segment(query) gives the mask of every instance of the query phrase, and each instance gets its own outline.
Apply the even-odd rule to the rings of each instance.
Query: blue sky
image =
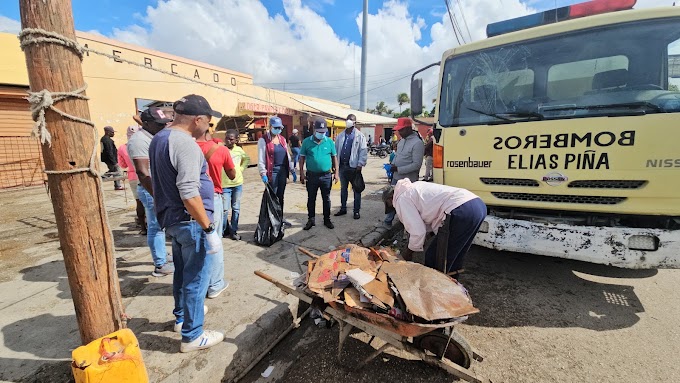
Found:
[[[76,29],[87,32],[94,31],[121,41],[235,70],[253,75],[255,83],[349,104],[356,107],[359,101],[361,42],[359,21],[363,0],[173,0],[72,0]],[[443,0],[369,0],[369,21],[367,74],[368,106],[383,100],[393,109],[397,109],[396,94],[409,91],[409,74],[416,69],[441,59],[442,52],[458,45]],[[487,24],[534,12],[574,4],[580,0],[449,0],[456,19],[462,26],[461,7],[470,31],[469,41],[484,38]],[[19,29],[19,0],[0,0],[0,29],[16,33]],[[437,82],[436,71],[423,77],[426,98],[435,95]],[[636,8],[673,4],[673,0],[638,0]]]
[[[156,6],[159,0],[72,0],[76,29],[84,31],[96,30],[103,34],[108,36],[112,34],[114,28],[123,28],[133,24],[140,24],[148,6]],[[355,21],[356,16],[362,11],[362,0],[303,0],[303,5],[307,5],[326,19],[340,38],[346,39],[360,45],[361,37]],[[443,1],[437,0],[410,0],[408,5],[412,15],[421,17],[428,26],[440,20],[446,9]],[[2,0],[0,4],[0,15],[17,20],[19,19],[19,0]],[[529,0],[525,2],[537,9],[549,9],[555,7],[580,2],[576,0]],[[276,14],[285,15],[282,0],[265,0],[261,2],[268,8],[270,16]],[[376,13],[382,6],[384,1],[369,0],[369,13]],[[431,44],[431,38],[429,34],[423,34],[422,39],[418,42],[422,47]],[[498,0],[498,5],[502,6],[502,0]],[[450,3],[455,4],[455,0]]]

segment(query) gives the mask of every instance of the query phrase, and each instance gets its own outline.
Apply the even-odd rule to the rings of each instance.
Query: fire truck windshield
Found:
[[[445,62],[440,99],[439,124],[444,127],[587,117],[680,112],[680,18],[668,18],[619,24],[551,36],[524,42],[520,42],[449,57]]]

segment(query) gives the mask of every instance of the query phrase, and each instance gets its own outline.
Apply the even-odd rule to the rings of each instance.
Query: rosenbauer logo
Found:
[[[567,177],[560,173],[555,172],[551,172],[542,178],[542,181],[551,186],[556,186],[560,185],[568,180],[568,177]]]

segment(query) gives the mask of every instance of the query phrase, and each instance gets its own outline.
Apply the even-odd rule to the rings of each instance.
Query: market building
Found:
[[[265,130],[267,117],[278,114],[286,127],[284,133],[287,137],[295,128],[304,132],[313,116],[328,117],[329,125],[344,128],[344,118],[350,113],[357,115],[359,126],[371,127],[379,123],[392,123],[392,119],[351,110],[348,105],[297,94],[256,86],[251,75],[113,40],[95,34],[76,32],[78,42],[90,49],[110,55],[110,57],[86,52],[82,64],[84,79],[87,84],[90,115],[102,137],[104,126],[112,126],[117,133],[114,139],[117,145],[125,144],[127,127],[135,123],[132,117],[140,110],[152,104],[171,109],[172,102],[185,95],[195,93],[206,97],[214,108],[226,115],[220,122],[216,121],[217,136],[226,129],[238,128],[241,134],[242,146],[252,154],[256,147],[255,142]],[[45,181],[40,146],[32,136],[33,122],[26,97],[29,86],[25,58],[15,34],[0,33],[0,51],[4,53],[0,65],[0,189],[21,186],[42,185]]]

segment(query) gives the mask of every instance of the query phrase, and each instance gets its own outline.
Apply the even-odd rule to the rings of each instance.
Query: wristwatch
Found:
[[[210,223],[208,227],[203,229],[203,231],[207,234],[209,234],[215,231],[215,227],[214,223]]]

